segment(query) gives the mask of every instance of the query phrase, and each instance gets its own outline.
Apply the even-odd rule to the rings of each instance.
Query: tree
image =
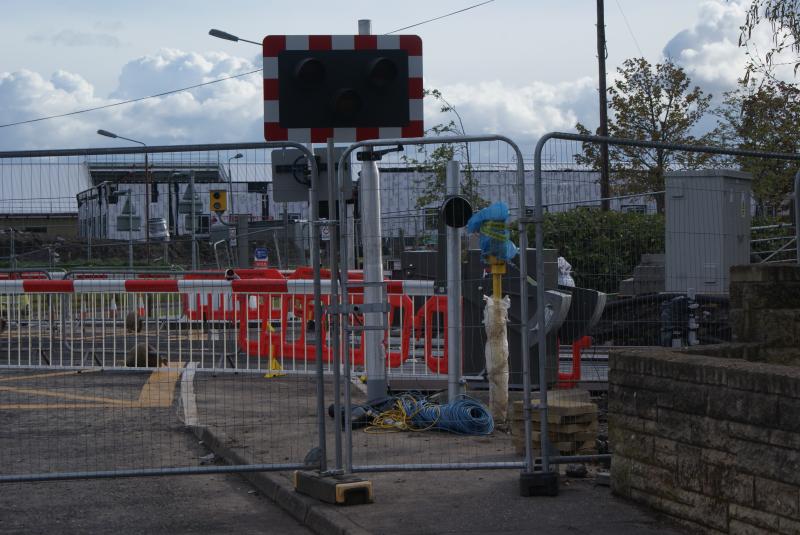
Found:
[[[698,87],[690,87],[691,81],[682,68],[669,61],[652,66],[645,58],[630,58],[618,70],[619,77],[608,90],[610,98],[609,135],[615,137],[671,143],[696,143],[700,141],[691,133],[708,109],[711,95],[707,95]],[[707,160],[707,156],[662,150],[609,145],[609,160],[611,187],[614,194],[632,194],[664,190],[664,173],[673,168],[685,169],[696,168]],[[578,163],[600,169],[599,144],[585,143],[582,148],[583,153],[575,157]],[[656,196],[659,213],[664,211],[663,195]],[[575,128],[583,135],[591,132],[579,122]]]
[[[800,122],[800,90],[794,85],[767,77],[759,82],[742,79],[737,89],[725,94],[724,102],[715,112],[719,117],[718,128],[713,132],[715,143],[727,146],[737,146],[744,149],[774,152],[795,153],[800,151],[800,134],[797,127]],[[755,198],[765,213],[774,212],[793,189],[793,178],[798,168],[798,162],[785,160],[735,157],[734,160],[742,170],[753,175],[753,190]]]
[[[436,145],[425,157],[423,162],[415,158],[405,157],[406,162],[416,165],[418,169],[426,174],[417,184],[422,190],[416,202],[418,208],[423,208],[435,203],[443,201],[446,190],[446,172],[447,162],[455,159],[462,161],[461,188],[461,194],[471,201],[473,208],[485,206],[486,202],[479,196],[477,179],[474,174],[468,143]],[[436,99],[441,105],[439,110],[443,113],[451,113],[456,117],[445,123],[438,124],[426,130],[426,136],[459,135],[466,135],[462,119],[455,106],[448,102],[438,89],[424,89],[424,95]],[[426,154],[429,146],[421,145],[417,147],[418,154]]]
[[[775,57],[785,52],[800,54],[800,0],[752,0],[747,12],[745,21],[741,28],[739,40],[739,45],[746,47],[753,39],[753,32],[764,23],[769,24],[772,34],[772,48],[763,53],[763,57],[755,56],[748,53],[749,59],[744,78],[745,85],[749,80],[750,76],[753,72],[759,72],[767,77],[771,77]],[[800,66],[800,58],[793,61],[795,76]]]

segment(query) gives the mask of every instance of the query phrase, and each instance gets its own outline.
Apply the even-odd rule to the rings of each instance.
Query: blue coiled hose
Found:
[[[487,409],[478,401],[467,396],[463,396],[451,403],[441,404],[434,403],[425,398],[418,399],[410,395],[404,395],[399,399],[404,411],[416,429],[435,429],[452,433],[466,435],[487,435],[492,433],[494,429],[493,418]]]

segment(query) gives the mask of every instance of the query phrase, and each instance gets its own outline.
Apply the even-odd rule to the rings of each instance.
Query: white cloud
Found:
[[[152,144],[203,143],[262,140],[263,109],[261,76],[254,74],[192,90],[102,110],[19,126],[0,129],[0,146],[6,149],[56,147],[79,147],[105,145],[109,141],[98,137],[94,131],[101,128]],[[209,81],[259,68],[249,60],[220,53],[203,54],[163,48],[157,53],[132,60],[123,67],[117,88],[109,99],[97,97],[91,84],[78,74],[58,71],[48,79],[37,73],[28,71],[0,74],[0,124],[95,107]],[[459,84],[427,84],[441,89],[446,98],[458,107],[468,133],[502,133],[525,143],[550,130],[571,130],[577,121],[595,123],[596,95],[595,83],[590,77],[573,81],[554,84],[535,82],[523,87],[512,86],[499,81],[487,81],[475,85]],[[440,115],[434,99],[427,99],[425,123],[429,126],[449,119]]]
[[[263,120],[262,87],[260,74],[253,74],[192,90],[115,107],[19,126],[0,128],[0,147],[7,149],[79,147],[105,145],[109,142],[94,133],[101,128],[152,144],[252,141],[262,139]],[[92,84],[77,74],[58,70],[48,80],[40,74],[26,70],[10,73],[0,73],[0,124],[72,112],[76,110],[97,107],[178,88],[207,82],[218,78],[257,69],[250,61],[220,53],[198,54],[169,49],[130,61],[122,70],[118,87],[109,99],[96,97]]]
[[[152,144],[251,141],[262,139],[263,109],[261,75],[255,74],[192,90],[98,111],[11,128],[0,128],[0,145],[3,149],[106,145],[110,140],[99,139],[94,132],[100,127]],[[108,98],[97,96],[91,83],[78,74],[60,70],[48,78],[38,73],[24,70],[11,73],[0,73],[0,124],[104,105],[193,85],[260,68],[260,58],[243,58],[217,52],[199,53],[166,48],[130,61],[120,70],[117,87]],[[545,132],[556,130],[572,131],[577,121],[592,129],[597,125],[597,92],[594,74],[556,83],[535,81],[536,73],[531,71],[529,83],[521,85],[497,79],[465,84],[456,80],[426,79],[426,87],[440,89],[446,98],[458,108],[468,133],[502,133],[528,146]],[[684,67],[695,83],[718,96],[735,85],[736,79],[743,74],[745,56],[737,41],[744,14],[743,3],[710,0],[699,6],[697,23],[674,36],[664,48],[664,53]],[[432,98],[426,101],[426,124],[430,126],[450,120],[438,112],[438,105]],[[760,32],[757,37],[760,43],[769,36]],[[609,64],[609,84],[615,70]]]
[[[749,0],[726,1],[718,0],[710,0],[702,3],[699,9],[696,22],[692,27],[678,33],[668,42],[663,51],[665,57],[672,59],[685,69],[695,84],[717,96],[735,87],[737,80],[744,75],[747,60],[746,49],[739,46],[740,27],[744,23]],[[769,26],[763,23],[752,35],[748,48],[753,55],[763,55],[771,46],[771,35]],[[779,76],[791,78],[791,66],[778,67],[776,72]],[[779,63],[787,58],[776,57],[774,62]]]
[[[736,2],[707,1],[701,4],[698,13],[698,20],[694,26],[678,33],[668,42],[663,51],[665,57],[670,58],[685,69],[694,82],[707,91],[717,93],[733,88],[744,72],[746,59],[743,49],[738,46],[739,28],[746,16],[746,7]]]
[[[575,81],[552,84],[536,82],[523,86],[510,86],[498,80],[480,83],[475,85],[459,84],[452,85],[429,83],[428,87],[440,89],[444,97],[457,108],[464,122],[465,129],[468,134],[500,133],[519,140],[523,143],[530,143],[544,133],[555,130],[573,131],[575,122],[596,123],[596,107],[597,97],[596,80],[586,77]],[[439,113],[439,104],[430,97],[426,102],[426,121],[428,127],[441,122],[448,122],[450,118]]]

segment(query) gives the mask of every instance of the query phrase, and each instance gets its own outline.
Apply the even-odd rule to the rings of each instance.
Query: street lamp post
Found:
[[[144,156],[145,185],[144,229],[145,233],[146,254],[149,264],[150,256],[149,225],[151,185],[151,179],[149,171],[148,153],[145,149]],[[116,138],[125,140],[142,145],[147,150],[147,145],[143,142],[116,134],[105,130],[101,129],[96,132],[103,136],[116,139]]]
[[[257,42],[245,39],[239,37],[223,31],[216,29],[212,29],[208,32],[211,36],[230,41],[236,42],[240,41],[250,43],[258,46],[262,46],[262,43]]]
[[[235,216],[233,195],[232,186],[231,160],[235,159],[239,159],[243,157],[243,153],[238,153],[228,159],[228,193],[230,208],[229,212],[230,216]]]
[[[133,227],[133,210],[132,189],[118,191],[118,194],[127,195],[130,207],[128,215],[128,245],[129,267],[133,272],[134,262],[134,258],[133,237],[132,233]]]

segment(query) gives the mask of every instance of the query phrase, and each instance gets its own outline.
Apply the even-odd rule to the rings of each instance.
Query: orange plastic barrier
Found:
[[[236,304],[228,295],[216,294],[217,300],[211,292],[205,294],[194,292],[190,294],[182,294],[183,310],[188,319],[199,321],[234,321],[237,315]],[[249,307],[253,312],[252,317],[259,317],[258,314],[263,314],[273,320],[280,320],[281,312],[281,297],[277,296],[270,298],[264,295],[252,296],[248,303]],[[266,268],[264,269],[237,269],[234,273],[241,279],[284,279],[283,275],[276,269]],[[221,280],[225,278],[225,272],[210,274],[186,274],[184,278],[188,280]]]
[[[448,323],[447,302],[446,296],[438,295],[429,298],[421,308],[417,311],[415,325],[424,327],[424,353],[426,364],[431,371],[435,373],[444,374],[448,373],[448,336],[447,327]],[[438,357],[434,356],[432,351],[433,323],[434,317],[438,314],[442,314],[442,323],[439,329],[443,331],[444,346],[442,356]]]
[[[239,296],[239,344],[248,354],[266,357],[270,355],[270,345],[274,350],[274,357],[295,360],[313,361],[316,357],[316,344],[307,337],[309,323],[314,320],[314,301],[312,295],[285,295],[282,299],[280,322],[280,328],[273,329],[267,314],[256,315],[250,307],[246,306],[248,296]],[[388,296],[390,326],[399,315],[401,324],[401,342],[399,350],[387,350],[387,362],[390,367],[398,367],[408,359],[413,331],[413,301],[406,295],[393,294]],[[363,332],[358,336],[354,336],[351,343],[346,349],[347,355],[353,365],[363,365],[365,360],[364,351],[364,337]],[[319,336],[321,340],[323,362],[332,362],[332,350],[327,340],[329,327],[325,317],[319,330]],[[259,337],[256,341],[249,338],[248,322],[259,319]],[[288,328],[290,312],[298,321],[297,336],[293,339],[288,338],[291,334]],[[354,304],[363,303],[363,294],[351,294],[350,301]],[[354,313],[351,317],[351,323],[358,324],[363,323],[363,315]],[[323,307],[330,303],[328,296],[322,296]],[[384,344],[388,345],[388,331],[384,337]]]

